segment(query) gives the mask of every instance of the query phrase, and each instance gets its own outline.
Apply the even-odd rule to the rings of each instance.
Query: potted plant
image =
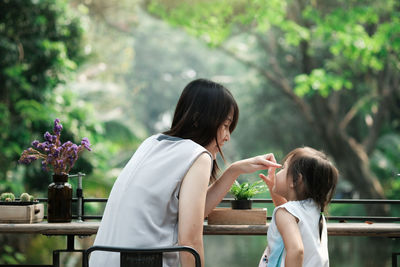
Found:
[[[19,163],[28,164],[38,159],[42,159],[42,168],[47,171],[52,171],[53,183],[50,184],[48,188],[48,201],[47,210],[48,222],[70,222],[72,218],[72,212],[71,208],[72,204],[72,188],[68,182],[68,176],[71,169],[74,165],[80,153],[85,149],[91,152],[90,143],[87,137],[83,138],[80,145],[76,145],[70,141],[61,144],[60,135],[63,127],[59,119],[55,119],[53,131],[53,135],[48,132],[44,134],[45,141],[41,143],[37,140],[32,142],[32,147],[24,150],[19,160]]]
[[[0,195],[0,223],[25,223],[40,222],[43,218],[44,215],[43,210],[44,210],[43,205],[36,200],[32,196],[27,193],[21,193],[19,200],[16,200],[15,196],[12,192],[7,192]]]
[[[1,204],[6,205],[8,204],[13,205],[26,205],[34,203],[36,203],[39,201],[35,201],[33,196],[32,196],[27,193],[22,193],[20,196],[20,197],[19,201],[14,200],[16,199],[14,194],[10,192],[5,192],[0,195],[0,200]]]
[[[237,181],[233,184],[229,192],[233,195],[234,199],[235,200],[231,200],[231,203],[232,209],[251,209],[252,207],[252,202],[251,198],[258,194],[265,192],[267,190],[267,186],[265,184],[262,180],[260,180],[253,183],[247,182],[241,183],[241,184]]]

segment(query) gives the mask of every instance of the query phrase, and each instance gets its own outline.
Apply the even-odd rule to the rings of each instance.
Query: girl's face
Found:
[[[218,144],[221,149],[223,145],[224,145],[224,143],[230,140],[230,131],[229,129],[232,122],[233,116],[233,109],[228,116],[228,117],[219,127],[217,133],[217,138]],[[205,147],[212,155],[214,160],[216,159],[216,156],[219,151],[218,148],[217,143],[214,139],[210,144]]]
[[[275,184],[274,182],[273,192],[288,199],[288,194],[290,187],[289,181],[290,183],[289,177],[287,177],[288,161],[285,161],[284,165],[283,166],[277,174],[276,172],[275,179]]]

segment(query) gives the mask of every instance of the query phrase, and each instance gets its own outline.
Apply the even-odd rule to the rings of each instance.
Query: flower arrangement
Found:
[[[233,184],[230,190],[230,191],[236,200],[246,200],[252,198],[254,195],[259,194],[264,192],[268,189],[267,188],[263,181],[259,179],[259,181],[253,183],[245,182],[241,184],[237,181]]]
[[[18,162],[25,164],[29,164],[34,161],[40,159],[42,160],[42,169],[49,171],[53,169],[54,174],[59,175],[66,175],[68,174],[78,158],[79,154],[85,149],[91,152],[90,143],[87,137],[83,138],[80,145],[77,145],[69,141],[62,144],[60,140],[60,135],[63,127],[58,118],[54,120],[53,136],[48,131],[44,135],[45,141],[41,143],[37,140],[34,140],[31,144],[33,148],[29,148],[24,150]]]

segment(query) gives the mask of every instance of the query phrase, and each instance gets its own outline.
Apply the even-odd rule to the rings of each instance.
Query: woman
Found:
[[[223,158],[221,147],[230,139],[230,135],[237,123],[239,112],[237,104],[230,92],[224,86],[208,80],[200,79],[190,82],[184,89],[176,107],[171,129],[164,133],[152,136],[145,140],[134,154],[117,179],[110,194],[96,238],[94,245],[101,245],[127,247],[150,247],[180,245],[192,247],[197,250],[204,266],[203,231],[203,220],[223,198],[239,175],[273,167],[280,167],[271,154],[256,157],[236,162],[229,166],[219,179],[215,180],[218,167],[215,159],[219,152]],[[118,256],[114,253],[94,252],[90,260],[90,266],[119,266]],[[179,266],[179,258],[177,253],[164,254],[164,266]],[[193,266],[194,258],[186,253],[181,253],[180,259],[182,266]]]

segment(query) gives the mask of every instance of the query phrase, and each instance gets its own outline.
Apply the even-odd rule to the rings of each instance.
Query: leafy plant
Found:
[[[229,192],[233,194],[233,195],[236,200],[244,200],[249,199],[258,194],[265,192],[267,188],[263,181],[259,180],[259,181],[253,183],[245,182],[241,184],[237,181],[233,184]]]

